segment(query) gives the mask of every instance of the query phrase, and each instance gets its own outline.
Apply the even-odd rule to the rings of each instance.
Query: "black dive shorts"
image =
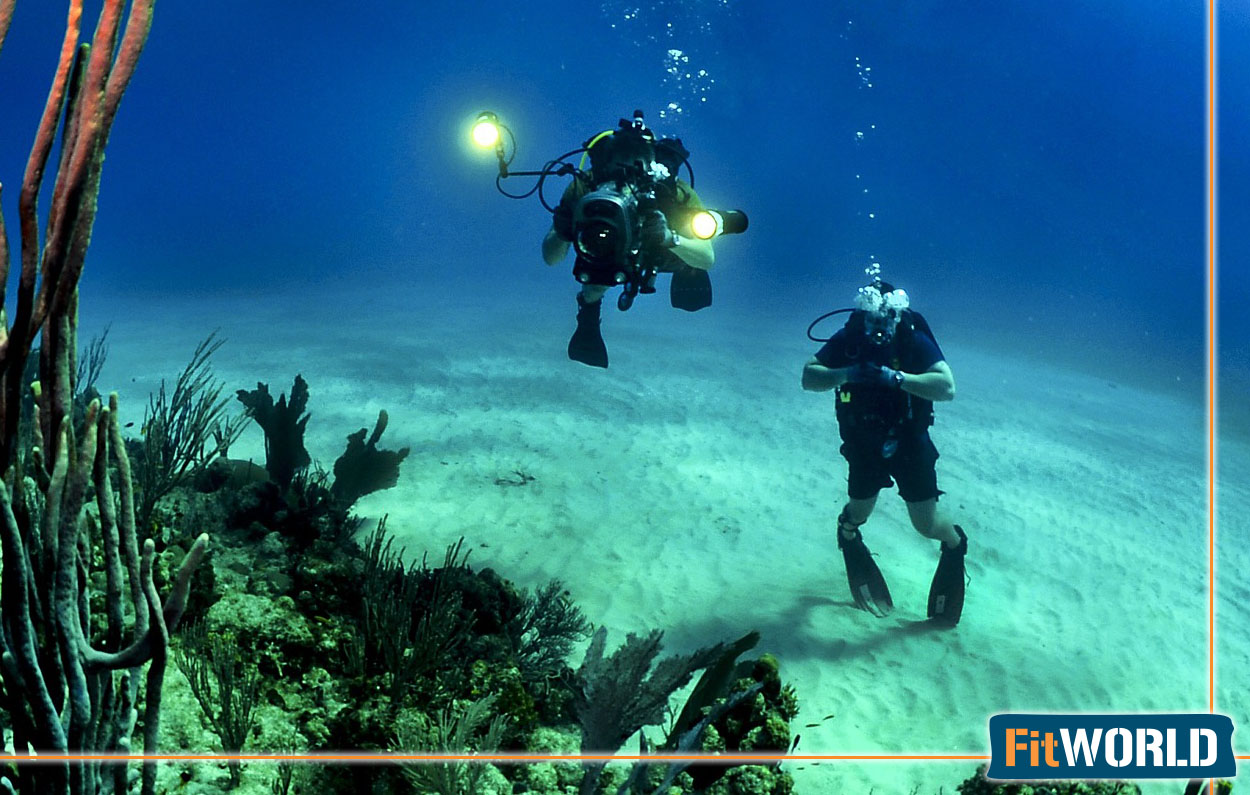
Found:
[[[908,434],[901,438],[893,454],[886,458],[881,446],[852,439],[845,439],[839,450],[849,464],[848,483],[848,495],[854,499],[868,499],[876,496],[881,489],[893,487],[897,481],[900,497],[907,502],[919,502],[936,498],[942,493],[937,487],[935,464],[940,455],[926,430],[918,434]]]

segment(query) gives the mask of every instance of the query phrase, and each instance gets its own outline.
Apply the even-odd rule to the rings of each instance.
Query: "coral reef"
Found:
[[[346,450],[333,465],[333,478],[311,459],[302,441],[310,416],[306,411],[310,393],[307,382],[297,374],[289,403],[284,393],[275,404],[263,382],[254,391],[237,390],[238,399],[246,406],[247,416],[255,420],[265,433],[266,467],[261,473],[239,462],[230,462],[232,468],[246,473],[249,488],[242,490],[232,511],[239,521],[258,520],[307,546],[321,539],[339,544],[356,530],[357,524],[350,516],[351,508],[361,496],[396,485],[400,466],[409,453],[409,447],[395,451],[378,449],[377,444],[388,423],[387,412],[381,411],[372,433],[367,438],[365,428],[348,435]]]
[[[981,764],[974,774],[960,784],[956,791],[962,795],[1140,795],[1141,789],[1136,783],[1110,780],[1092,781],[1027,781],[1015,782],[993,781],[985,778],[986,766]],[[1211,795],[1210,783],[1200,780],[1190,781],[1183,791],[1184,795]],[[1226,795],[1233,790],[1232,782],[1220,780],[1215,782],[1215,795]]]
[[[165,380],[161,381],[158,392],[151,396],[142,425],[142,438],[128,445],[128,452],[136,475],[138,499],[138,522],[140,527],[150,527],[153,512],[158,501],[180,485],[201,475],[215,459],[225,454],[242,431],[242,417],[226,417],[227,398],[221,395],[224,385],[213,377],[209,359],[224,343],[214,332],[199,343],[186,367],[176,380],[172,392],[167,394]]]
[[[471,569],[463,539],[448,546],[437,566],[425,557],[407,562],[382,520],[357,542],[349,534],[330,532],[311,546],[279,531],[275,517],[257,509],[244,516],[227,510],[249,486],[223,481],[215,491],[176,492],[184,522],[211,515],[221,516],[220,551],[212,560],[215,588],[203,620],[212,632],[231,635],[239,658],[255,662],[260,680],[257,725],[248,740],[250,748],[404,750],[592,751],[601,736],[618,745],[642,726],[655,726],[679,712],[670,705],[672,694],[701,668],[707,668],[685,713],[697,716],[684,730],[687,750],[786,750],[789,719],[797,709],[772,657],[738,663],[738,657],[758,641],[756,634],[689,654],[661,659],[660,631],[632,637],[610,654],[602,630],[575,672],[567,659],[590,636],[590,624],[558,579],[534,590],[519,589],[489,568]],[[571,789],[614,793],[626,781],[652,793],[669,772],[663,791],[694,793],[714,785],[735,766],[715,767],[698,786],[690,771],[657,765],[592,770],[578,764],[482,766],[477,791],[565,793]],[[302,785],[321,791],[405,792],[419,778],[419,791],[472,791],[453,766],[417,771],[367,765],[350,769],[314,768],[304,771]],[[761,766],[748,780],[770,782],[769,792],[785,793],[789,778],[774,766]]]
[[[224,752],[240,752],[254,726],[253,717],[259,689],[259,680],[256,666],[241,662],[235,635],[228,632],[209,635],[202,623],[185,628],[174,657],[176,665],[187,680],[196,699],[219,739]],[[231,787],[238,786],[240,778],[239,762],[229,764]]]
[[[140,547],[135,518],[134,481],[118,424],[116,398],[74,406],[84,396],[76,386],[78,288],[94,221],[105,147],[115,115],[148,36],[153,0],[135,0],[123,25],[124,0],[105,0],[91,44],[79,44],[82,4],[71,2],[60,56],[19,195],[20,273],[12,323],[0,308],[0,537],[4,562],[0,598],[0,679],[7,734],[15,752],[129,751],[142,707],[143,746],[155,751],[169,634],[182,617],[192,573],[206,553],[208,537],[200,534],[183,558],[163,603],[153,577],[156,549],[150,538]],[[87,793],[129,790],[128,768],[85,759],[0,768],[0,787],[25,793]],[[37,200],[61,119],[60,149],[44,239],[40,240]],[[5,307],[10,261],[7,234],[0,217],[0,307]],[[155,792],[155,763],[144,763],[140,785],[144,794]],[[0,45],[8,31],[15,4],[0,1]],[[30,433],[22,433],[22,405],[29,386],[34,399],[29,415]],[[38,379],[31,385],[26,377],[37,341]]]
[[[793,690],[781,682],[777,660],[770,655],[736,665],[737,658],[758,643],[758,633],[752,632],[733,643],[700,649],[690,655],[669,657],[653,664],[661,649],[662,633],[657,630],[644,637],[631,634],[618,650],[605,658],[606,635],[601,629],[593,638],[574,684],[574,711],[581,726],[583,753],[614,751],[642,726],[659,724],[674,692],[688,683],[694,671],[706,669],[668,733],[662,748],[672,751],[718,753],[728,751],[777,752],[779,762],[768,765],[704,765],[690,769],[688,763],[636,764],[614,791],[647,793],[750,792],[771,795],[788,795],[794,787],[790,775],[780,771],[780,759],[790,748],[789,722],[797,715],[798,705]],[[604,764],[587,764],[578,792],[587,795],[604,790]],[[644,733],[640,737],[642,754],[650,750]]]
[[[612,752],[620,748],[624,741],[644,726],[661,723],[671,695],[690,681],[694,672],[706,667],[721,654],[721,647],[702,648],[689,655],[668,657],[653,665],[662,648],[662,631],[654,630],[645,637],[630,633],[622,646],[605,658],[606,629],[600,628],[595,634],[577,673],[574,710],[582,730],[583,747],[586,752]]]
[[[986,766],[978,766],[977,772],[958,786],[957,791],[961,795],[1140,795],[1141,790],[1136,784],[1117,781],[1040,781],[1012,782],[992,781],[985,778]]]
[[[270,479],[282,489],[289,487],[296,474],[311,464],[311,458],[304,445],[304,432],[310,417],[305,411],[309,395],[308,385],[301,376],[296,375],[289,402],[285,393],[281,394],[276,404],[269,392],[267,384],[259,383],[253,391],[237,390],[237,398],[244,406],[248,416],[255,420],[264,432],[267,471]]]
[[[409,448],[403,448],[398,451],[380,450],[375,446],[388,425],[388,414],[384,410],[380,412],[374,429],[366,442],[364,428],[348,436],[347,449],[333,466],[334,481],[331,487],[331,493],[337,502],[346,509],[353,505],[360,497],[379,490],[391,488],[397,483],[400,465],[409,453]]]
[[[444,710],[431,727],[425,720],[414,726],[413,722],[400,719],[394,748],[399,751],[410,751],[415,748],[424,748],[443,753],[463,753],[470,750],[489,753],[498,749],[508,720],[494,711],[496,697],[492,695],[475,700],[453,714],[451,710]],[[405,776],[417,791],[434,795],[456,795],[479,792],[483,781],[492,771],[491,766],[464,762],[455,762],[438,765],[410,765],[405,767]],[[480,739],[472,739],[480,733]]]

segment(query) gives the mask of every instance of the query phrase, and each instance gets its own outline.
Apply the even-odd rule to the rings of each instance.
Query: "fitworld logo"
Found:
[[[1010,780],[1063,779],[1232,778],[1237,772],[1231,741],[1234,724],[1227,716],[1208,714],[1150,714],[1104,715],[1003,714],[990,717],[991,762],[986,776],[991,779]]]

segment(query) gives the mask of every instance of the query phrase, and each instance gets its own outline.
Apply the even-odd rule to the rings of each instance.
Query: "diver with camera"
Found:
[[[582,285],[577,297],[577,325],[568,345],[568,358],[592,366],[607,368],[608,354],[600,332],[602,299],[611,287],[623,288],[616,304],[621,311],[629,309],[638,295],[654,293],[658,273],[671,274],[670,302],[673,307],[693,312],[712,305],[712,290],[708,273],[715,260],[711,240],[718,235],[744,232],[748,220],[742,211],[719,211],[706,209],[695,192],[689,154],[679,138],[657,138],[645,122],[642,111],[635,111],[632,119],[621,119],[617,128],[599,133],[579,148],[547,163],[541,171],[510,172],[501,137],[493,140],[500,167],[499,181],[508,176],[538,176],[537,185],[525,194],[502,193],[513,198],[524,198],[537,192],[544,206],[552,212],[552,224],[542,242],[543,259],[549,266],[562,262],[572,246],[576,254],[572,275]],[[573,176],[556,207],[549,206],[541,191],[548,176]],[[481,113],[478,123],[501,127],[493,113]],[[578,152],[583,155],[579,168],[563,161]],[[678,177],[683,166],[687,169],[689,181]]]
[[[842,551],[849,585],[856,606],[881,618],[892,610],[893,602],[885,579],[865,544],[860,529],[872,513],[880,490],[897,485],[914,528],[923,536],[940,541],[940,558],[929,592],[928,617],[936,623],[952,627],[959,622],[964,601],[967,534],[938,511],[938,490],[935,465],[939,454],[928,433],[933,421],[933,403],[955,399],[954,376],[925,318],[911,308],[907,293],[878,278],[858,290],[854,308],[837,310],[817,318],[808,329],[809,340],[825,343],[803,369],[801,385],[806,391],[835,391],[835,407],[841,442],[840,451],[848,464],[848,498],[837,520],[838,547]],[[850,312],[846,325],[826,340],[812,335],[812,329],[827,317]]]

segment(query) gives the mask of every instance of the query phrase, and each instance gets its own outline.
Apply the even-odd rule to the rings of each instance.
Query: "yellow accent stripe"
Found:
[[[579,163],[579,169],[584,171],[587,158],[588,158],[590,149],[594,147],[599,141],[605,137],[613,134],[614,130],[608,129],[597,135],[587,144],[586,149]]]

